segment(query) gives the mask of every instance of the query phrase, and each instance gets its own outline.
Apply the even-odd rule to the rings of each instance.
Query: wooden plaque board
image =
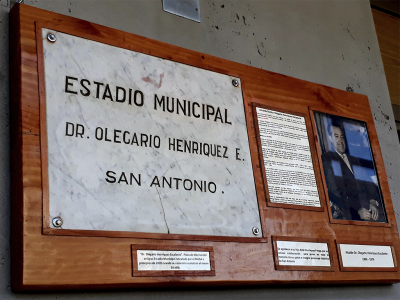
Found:
[[[313,241],[324,241],[331,245],[336,240],[350,240],[354,243],[365,244],[388,243],[392,245],[395,259],[400,257],[400,242],[386,174],[370,107],[366,96],[347,92],[247,66],[77,19],[16,3],[10,13],[10,43],[12,158],[12,285],[13,291],[99,289],[186,286],[211,286],[285,284],[351,284],[394,283],[400,281],[399,270],[388,271],[360,272],[356,270],[342,272],[337,251],[330,251],[332,266],[329,270],[281,270],[275,268],[272,235],[284,240]],[[43,98],[42,59],[36,31],[42,26],[76,36],[235,77],[241,79],[250,148],[262,228],[260,238],[225,238],[190,235],[144,234],[122,235],[118,232],[84,232],[71,230],[63,234],[44,227],[42,222],[46,217],[46,188],[42,179],[45,172],[42,159],[46,149],[41,148],[41,139],[45,138],[41,129],[43,114],[40,104]],[[312,111],[324,112],[366,122],[388,222],[380,226],[366,222],[337,222],[332,218],[321,161],[318,155],[319,148]],[[306,118],[313,164],[322,208],[317,210],[270,205],[257,138],[257,131],[254,120],[253,105],[265,106],[278,111],[288,111]],[[136,276],[132,249],[143,249],[143,245],[153,249],[210,249],[212,272],[170,273],[157,273],[153,276]]]

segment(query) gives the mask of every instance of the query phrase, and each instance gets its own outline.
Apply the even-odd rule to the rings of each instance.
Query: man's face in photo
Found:
[[[346,149],[346,144],[344,138],[343,132],[342,131],[339,127],[333,126],[332,125],[332,130],[331,141],[333,144],[337,152],[343,155]]]

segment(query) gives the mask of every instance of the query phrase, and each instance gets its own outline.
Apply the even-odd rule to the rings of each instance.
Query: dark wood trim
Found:
[[[39,22],[35,22],[36,34],[37,63],[38,69],[38,76],[40,112],[40,138],[41,160],[42,191],[43,197],[42,205],[43,209],[43,230],[50,228],[49,219],[49,189],[48,166],[48,156],[47,133],[46,100],[45,80],[44,65],[43,53],[42,34],[42,27]]]
[[[93,230],[83,230],[63,229],[43,228],[43,235],[68,236],[105,237],[128,238],[149,239],[172,240],[197,241],[209,241],[226,242],[249,243],[268,243],[268,238],[245,237],[225,236],[192,235],[174,234],[147,233],[143,232],[135,232],[115,231]]]
[[[213,247],[201,246],[188,246],[180,245],[168,246],[164,246],[149,244],[141,244],[143,245],[131,244],[132,258],[132,277],[139,277],[180,276],[215,276],[215,270],[214,251]],[[209,252],[211,270],[206,270],[168,271],[139,271],[138,269],[137,250],[151,250],[174,251],[196,251]]]
[[[21,85],[20,81],[21,77],[21,23],[19,6],[10,11],[9,34],[10,38],[9,43],[9,47],[10,59],[9,63],[10,77],[10,125],[11,147],[10,151],[11,161],[11,232],[11,290],[16,291],[21,290],[23,286],[24,253],[23,242],[24,200],[23,191],[24,186],[22,177],[24,164],[22,160],[23,135],[26,134],[21,129],[22,118],[21,113]]]
[[[280,203],[270,202],[268,199],[268,206],[271,207],[281,208],[290,209],[308,210],[309,211],[323,212],[324,210],[324,208],[321,204],[321,207],[317,207],[301,205],[290,204]],[[269,196],[269,191],[268,194]]]
[[[371,3],[371,9],[375,9],[376,10],[387,14],[397,18],[400,18],[400,14],[385,8]],[[394,3],[396,2],[395,0]],[[374,2],[376,2],[375,0]]]
[[[262,177],[262,173],[261,164],[259,158],[259,149],[257,143],[257,134],[255,130],[254,121],[254,116],[252,108],[252,97],[247,94],[247,86],[246,79],[241,78],[241,89],[242,95],[244,102],[244,109],[246,121],[250,153],[252,162],[253,176],[257,196],[259,211],[261,228],[263,237],[268,237],[268,231],[266,223],[266,218],[265,209],[267,206],[265,189],[262,180],[258,180]]]

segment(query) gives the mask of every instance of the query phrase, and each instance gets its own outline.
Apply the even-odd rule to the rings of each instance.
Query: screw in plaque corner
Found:
[[[252,233],[255,235],[259,235],[260,231],[260,229],[256,227],[253,227],[252,229]]]
[[[50,33],[48,33],[47,36],[47,40],[51,42],[51,43],[55,43],[57,39],[55,35],[56,34]]]
[[[58,217],[53,218],[52,222],[53,226],[57,228],[61,228],[62,224],[63,226],[63,221],[61,217],[58,216]]]

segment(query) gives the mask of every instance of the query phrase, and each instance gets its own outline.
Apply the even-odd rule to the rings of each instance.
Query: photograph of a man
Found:
[[[387,222],[375,168],[365,124],[361,122],[331,115],[319,113],[315,113],[317,127],[322,155],[323,168],[328,191],[330,205],[333,219],[342,220],[364,221],[373,222]]]

